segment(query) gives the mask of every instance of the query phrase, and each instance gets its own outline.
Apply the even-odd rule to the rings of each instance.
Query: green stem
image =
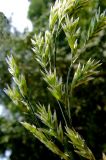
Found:
[[[59,32],[60,25],[58,23],[57,29],[55,33],[54,44],[54,68],[56,68],[56,52],[57,48],[56,43],[57,45],[56,40],[58,37],[61,31],[61,28]]]
[[[67,123],[66,119],[61,106],[59,101],[57,99],[57,102],[61,111],[64,121],[66,126],[68,126]]]

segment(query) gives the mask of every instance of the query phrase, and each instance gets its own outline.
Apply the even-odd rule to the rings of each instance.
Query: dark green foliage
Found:
[[[71,156],[70,157],[71,153],[68,149],[67,151],[68,141],[65,135],[65,130],[66,128],[67,135],[71,140],[72,143],[75,148],[75,152],[86,158],[92,160],[96,160],[93,154],[79,134],[72,128],[72,122],[70,122],[71,118],[71,102],[73,98],[73,92],[74,88],[92,79],[91,75],[97,74],[96,68],[100,67],[100,63],[90,59],[86,63],[86,64],[81,67],[80,63],[77,62],[80,55],[79,51],[82,46],[84,48],[92,37],[97,36],[100,31],[105,28],[105,13],[96,15],[96,21],[95,19],[92,21],[87,33],[88,33],[84,44],[83,43],[81,47],[78,43],[78,39],[81,34],[80,28],[77,28],[79,22],[79,18],[73,18],[74,14],[81,8],[85,7],[89,1],[84,0],[80,1],[81,0],[69,1],[64,0],[62,1],[56,1],[53,7],[51,7],[50,15],[49,20],[49,28],[51,29],[45,31],[44,36],[40,34],[35,36],[33,41],[32,39],[33,46],[34,44],[33,50],[35,54],[35,58],[41,66],[42,70],[41,72],[45,81],[48,84],[49,88],[48,88],[57,101],[61,111],[61,114],[65,123],[64,125],[60,122],[58,122],[56,110],[52,114],[50,107],[46,110],[45,106],[37,105],[37,111],[34,110],[32,103],[29,98],[28,89],[24,75],[19,73],[20,72],[13,57],[11,56],[7,58],[7,62],[9,66],[9,71],[12,75],[14,81],[17,86],[18,90],[9,87],[5,89],[5,93],[13,100],[13,102],[17,103],[21,102],[26,105],[28,110],[32,112],[33,116],[37,116],[49,129],[43,128],[38,128],[39,124],[35,121],[36,126],[30,124],[26,122],[22,122],[23,126],[27,129],[47,147],[54,153],[64,159],[68,160]],[[57,56],[56,49],[56,39],[60,28],[63,29],[68,40],[68,43],[71,49],[71,62],[67,76],[66,84],[62,82],[62,78],[59,79],[57,76],[56,67],[56,60]],[[71,88],[69,92],[69,78],[71,70],[77,63],[78,65],[77,69],[75,69],[71,84]],[[54,137],[61,142],[64,148],[65,152],[60,149],[53,141],[52,137]],[[54,59],[54,69],[53,69],[51,60],[52,54]],[[65,105],[63,109],[60,103],[61,102]],[[71,15],[71,19],[70,21],[69,15]],[[67,143],[64,143],[64,138]],[[67,115],[69,120],[66,119]],[[66,113],[64,110],[65,107]],[[57,25],[57,30],[56,28]]]
[[[90,26],[91,18],[96,19],[95,17],[97,1],[91,1],[90,7],[80,10],[75,15],[74,21],[77,17],[77,14],[81,17],[78,26],[79,27],[81,23],[81,38],[83,41],[79,39],[80,34],[78,36],[77,47],[75,53],[78,51],[80,56],[76,62],[71,69],[69,80],[68,78],[69,87],[71,87],[72,78],[76,70],[79,62],[80,64],[80,69],[82,69],[82,66],[86,66],[87,62],[90,57],[95,58],[95,63],[99,61],[103,63],[99,69],[100,73],[92,75],[94,79],[93,82],[82,81],[85,83],[77,86],[74,90],[73,94],[70,101],[71,105],[71,114],[73,122],[73,125],[78,132],[86,139],[86,143],[94,152],[96,158],[98,159],[102,158],[101,153],[106,151],[105,135],[106,137],[105,128],[105,120],[104,122],[106,112],[105,89],[106,88],[105,83],[105,72],[106,64],[105,66],[106,61],[105,56],[106,48],[105,44],[106,40],[106,35],[105,31],[100,32],[94,37],[88,41],[89,38],[85,37],[88,35],[87,30],[91,31]],[[55,106],[57,113],[57,117],[59,120],[57,129],[61,120],[64,125],[64,118],[60,116],[60,111],[59,106],[52,97],[46,89],[47,85],[42,81],[42,76],[39,72],[40,70],[38,65],[33,60],[32,53],[30,52],[32,44],[30,40],[31,34],[23,40],[18,39],[16,47],[15,52],[20,54],[15,55],[15,59],[16,59],[20,69],[25,75],[28,87],[28,95],[33,105],[35,111],[37,111],[36,101],[41,103],[39,104],[46,104],[43,106],[48,106],[48,103],[51,103],[51,112],[54,116],[54,106]],[[59,159],[50,152],[42,145],[36,140],[32,139],[31,135],[27,134],[27,139],[25,144],[23,146],[20,139],[24,139],[25,136],[22,136],[22,132],[26,134],[24,130],[21,131],[19,127],[20,133],[18,138],[17,133],[15,140],[7,142],[15,145],[11,148],[13,149],[13,154],[10,159],[26,159],[41,159],[45,157],[47,159],[51,159],[51,157]],[[68,68],[70,65],[70,59],[71,59],[69,46],[68,48],[66,39],[63,43],[64,34],[57,38],[57,60],[56,58],[57,69],[56,74],[60,77],[62,76],[62,79],[58,77],[55,81],[57,86],[59,81],[62,85],[61,90],[63,93],[61,96],[63,101],[65,100],[64,95],[66,89],[63,84],[66,80],[67,73]],[[35,123],[35,119],[32,114],[28,110],[28,113],[25,118],[21,111],[27,111],[27,109],[20,103],[18,107],[11,105],[10,109],[16,112],[19,110],[19,112],[23,118],[32,124]],[[32,22],[36,22],[37,26],[34,30],[41,30],[45,31],[44,25],[48,29],[48,25],[47,21],[48,13],[47,16],[43,15],[43,20],[37,23],[36,17]],[[52,130],[50,130],[50,134],[48,128],[45,128],[43,123],[42,125],[43,129],[41,131],[47,135],[51,134],[54,142],[56,142],[55,138],[56,136]],[[54,75],[55,71],[50,69],[47,74],[43,73],[44,78],[47,82],[47,76]],[[102,13],[106,6],[104,1],[99,2],[99,6],[102,6],[101,13]],[[56,89],[56,86],[52,86],[49,80],[49,87],[51,92]],[[73,151],[69,143],[69,148],[65,138],[64,142],[68,149],[68,151],[72,150]],[[29,151],[29,153],[20,149],[24,148]],[[20,146],[18,151],[15,150],[16,146]],[[72,58],[75,60],[79,55],[75,54],[76,56]],[[54,117],[53,115],[50,123],[54,122],[53,121]],[[63,106],[61,101],[60,105],[66,111]],[[2,88],[4,88],[5,83],[1,83],[3,84]],[[46,58],[43,57],[47,63],[48,62]],[[57,143],[55,144],[61,148],[59,144]],[[66,150],[62,146],[62,151]],[[46,107],[46,113],[49,111]],[[79,158],[74,155],[75,159]],[[62,126],[63,131],[66,130]],[[44,10],[46,13],[46,6]],[[34,57],[37,58],[35,54],[34,53]],[[68,118],[65,119],[69,122]],[[28,48],[27,52],[25,48]],[[6,75],[8,75],[6,71],[5,69]],[[20,126],[18,123],[16,126]],[[26,153],[23,156],[22,153]],[[83,43],[78,43],[81,41]],[[85,45],[83,49],[83,44]],[[9,79],[6,83],[10,81]],[[52,95],[57,95],[56,93]],[[69,114],[65,113],[67,116]],[[64,103],[67,104],[67,101]],[[40,146],[40,149],[37,147]],[[38,113],[40,114],[40,110]],[[6,142],[4,145],[8,143]],[[60,88],[59,91],[60,94]]]

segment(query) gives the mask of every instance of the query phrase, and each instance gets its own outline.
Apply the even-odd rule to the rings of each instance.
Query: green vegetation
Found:
[[[1,55],[2,59],[1,68],[0,79],[2,79],[1,84],[1,101],[9,110],[12,117],[10,119],[3,117],[0,118],[1,129],[0,134],[0,152],[2,153],[7,149],[11,149],[12,151],[11,159],[41,159],[45,157],[47,159],[78,159],[83,157],[91,160],[100,159],[102,158],[102,153],[106,152],[105,136],[106,136],[105,124],[106,100],[105,102],[106,90],[105,76],[106,48],[106,16],[104,10],[106,6],[105,2],[92,1],[88,2],[87,0],[72,0],[74,1],[64,0],[56,1],[49,12],[49,6],[50,2],[33,0],[30,5],[29,16],[33,23],[34,28],[32,33],[24,33],[21,37],[17,36],[19,33],[12,34],[8,28],[8,31],[9,41],[5,41],[5,38],[3,44],[5,49],[6,43],[8,47],[7,53],[2,47],[3,54]],[[7,67],[4,58],[4,53],[8,55],[6,60],[12,77],[10,78],[7,70],[3,71],[3,66]],[[21,126],[21,124],[33,134],[38,139],[36,139]],[[12,100],[16,104],[13,104],[9,98],[3,93],[3,88],[5,88],[5,92]],[[34,12],[34,8],[41,9]],[[105,154],[103,154],[103,159],[106,159]],[[34,4],[41,6],[37,8]],[[8,87],[5,86],[8,82]],[[39,139],[42,143],[36,140]]]

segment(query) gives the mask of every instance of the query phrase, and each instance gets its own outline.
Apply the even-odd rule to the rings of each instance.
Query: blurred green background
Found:
[[[12,78],[8,72],[7,65],[5,59],[8,54],[13,54],[21,71],[25,74],[27,82],[31,100],[34,106],[36,102],[40,102],[42,104],[48,105],[49,102],[52,106],[57,105],[54,99],[50,94],[45,83],[42,79],[40,72],[40,67],[34,59],[33,54],[31,48],[31,39],[35,33],[43,32],[46,29],[48,29],[48,20],[51,4],[55,1],[51,0],[30,0],[30,4],[28,12],[28,17],[31,21],[33,26],[33,30],[29,33],[26,29],[23,33],[19,33],[16,29],[13,34],[11,31],[11,25],[10,21],[6,18],[4,14],[0,12],[0,106],[3,111],[0,117],[0,155],[4,156],[9,153],[11,153],[9,160],[39,160],[43,159],[50,160],[59,160],[60,158],[55,155],[36,139],[27,131],[23,127],[19,122],[22,120],[27,120],[31,122],[35,122],[32,116],[25,113],[27,109],[22,104],[18,106],[14,105],[10,99],[10,98],[5,95],[3,90],[7,84],[12,85]],[[75,91],[73,100],[73,104],[71,110],[72,115],[73,125],[78,132],[83,136],[87,143],[94,153],[94,154],[97,159],[101,159],[103,151],[106,154],[106,30],[104,30],[97,40],[91,44],[87,47],[84,53],[80,58],[80,61],[84,63],[88,57],[92,56],[93,58],[102,62],[99,73],[92,82],[90,82],[85,85],[78,87]],[[61,33],[58,39],[57,44],[57,65],[59,74],[63,77],[64,81],[66,81],[66,77],[69,65],[70,65],[70,50],[66,40],[63,41],[64,35],[65,34]],[[92,17],[94,16],[96,9],[99,5],[101,12],[106,8],[106,1],[100,0],[91,0],[89,6],[81,11],[80,13],[81,14],[77,13],[80,18],[80,24],[82,28],[82,39],[84,39],[84,34],[88,28],[88,25]]]

